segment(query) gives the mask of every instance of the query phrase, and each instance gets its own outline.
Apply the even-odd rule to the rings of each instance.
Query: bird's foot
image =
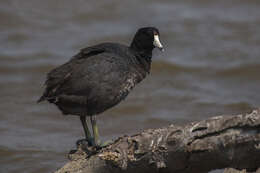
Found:
[[[97,151],[96,147],[93,146],[94,140],[81,139],[77,141],[76,144],[77,149],[75,150],[71,150],[68,155],[68,158],[71,160],[77,160],[81,158],[85,158],[89,157],[94,154],[98,152]]]
[[[107,146],[113,143],[113,141],[112,140],[108,140],[103,142],[101,144],[101,141],[99,146],[102,148]]]
[[[93,138],[89,139],[81,139],[76,142],[76,145],[78,149],[79,147],[85,151],[90,150],[92,150],[93,146],[94,148],[94,143],[95,143]]]
[[[95,142],[94,139],[94,138],[90,139],[81,139],[76,142],[77,148],[81,148],[84,151],[88,153],[92,153],[111,144],[112,143],[114,142],[111,140],[107,140],[109,141],[102,142],[99,140]]]
[[[106,141],[102,142],[104,141],[101,142],[99,139],[97,142],[96,140],[94,147],[96,147],[97,151],[98,150],[107,146],[113,143],[113,141],[111,140]]]

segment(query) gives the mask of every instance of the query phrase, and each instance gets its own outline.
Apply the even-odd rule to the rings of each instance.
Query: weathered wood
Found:
[[[245,169],[241,170],[237,170],[232,168],[228,168],[226,169],[225,169],[224,173],[247,173],[247,171]]]
[[[232,168],[228,168],[226,169],[225,169],[224,173],[247,173],[247,171],[245,169],[241,170],[237,170]],[[260,173],[260,167],[256,172],[256,173]]]
[[[115,173],[123,172],[130,173],[151,173],[155,172],[170,173],[205,173],[211,170],[226,168],[244,169],[248,171],[256,171],[260,164],[260,110],[258,109],[249,114],[232,116],[220,116],[198,122],[194,122],[183,126],[179,126],[171,125],[167,127],[159,129],[150,129],[136,135],[121,137],[105,148],[102,149],[93,154],[88,155],[79,147],[76,153],[71,155],[72,161],[68,162],[63,168],[59,169],[56,173]]]

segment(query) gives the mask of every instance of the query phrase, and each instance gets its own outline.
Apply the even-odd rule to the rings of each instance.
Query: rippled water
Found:
[[[161,53],[155,50],[154,55],[151,75],[133,90],[127,99],[114,108],[104,113],[97,118],[103,139],[115,138],[124,134],[132,134],[148,128],[155,128],[174,123],[180,124],[191,121],[204,119],[215,115],[245,113],[260,105],[260,96],[259,92],[260,80],[260,49],[260,2],[256,0],[245,1],[239,0],[227,0],[213,1],[207,0],[189,1],[165,1],[147,0],[139,1],[135,0],[124,2],[117,0],[110,1],[56,0],[29,0],[25,1],[13,0],[0,0],[0,7],[0,114],[0,172],[22,173],[35,172],[42,173],[51,172],[59,168],[67,161],[66,155],[70,149],[74,147],[76,140],[84,136],[78,117],[72,116],[63,117],[56,107],[47,103],[39,104],[35,102],[43,91],[43,82],[48,71],[56,66],[65,62],[81,48],[106,41],[114,41],[129,44],[138,27],[145,26],[155,26],[159,28],[161,33],[161,39],[167,52]]]

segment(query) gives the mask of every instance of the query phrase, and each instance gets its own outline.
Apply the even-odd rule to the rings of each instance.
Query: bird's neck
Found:
[[[150,72],[150,70],[152,59],[152,53],[153,47],[152,47],[142,44],[142,42],[137,40],[138,39],[134,39],[131,44],[130,46],[130,50],[131,49],[135,52],[135,56],[142,68],[148,73]]]
[[[152,60],[151,57],[137,57],[138,60],[144,70],[149,74],[150,73],[151,65]]]
[[[139,41],[134,39],[130,46],[130,48],[137,52],[139,54],[143,57],[151,59],[152,57],[152,53],[153,47],[148,47],[144,45],[140,42]]]
[[[140,52],[139,50],[139,52],[135,50],[134,53],[135,51],[135,57],[138,63],[143,70],[145,70],[145,72],[149,74],[150,72],[151,65],[152,59],[152,52],[148,53],[144,52]]]

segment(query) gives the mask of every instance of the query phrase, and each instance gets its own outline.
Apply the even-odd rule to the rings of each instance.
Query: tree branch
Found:
[[[256,171],[260,164],[260,108],[249,114],[232,116],[220,116],[198,122],[194,122],[183,126],[179,126],[171,125],[168,127],[154,130],[150,129],[136,135],[120,137],[110,145],[100,150],[93,153],[87,153],[83,151],[79,146],[77,151],[70,156],[73,159],[55,173],[117,173],[121,172],[132,173],[151,173],[155,172],[172,173],[205,173],[211,170],[226,168],[245,169],[248,171]]]

